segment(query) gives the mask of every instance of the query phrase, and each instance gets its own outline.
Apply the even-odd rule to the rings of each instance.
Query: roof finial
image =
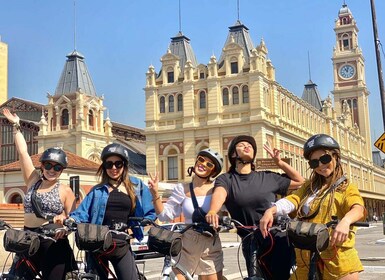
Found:
[[[76,52],[76,0],[74,0],[74,49]]]
[[[181,16],[181,1],[179,0],[179,32],[182,32]]]
[[[237,0],[237,19],[239,22],[240,18],[240,8],[239,10],[240,5],[239,0]]]
[[[343,7],[344,7],[348,6],[346,4],[346,2],[347,1],[343,0]]]
[[[309,50],[308,53],[308,65],[309,79],[311,82],[311,72],[310,59]]]

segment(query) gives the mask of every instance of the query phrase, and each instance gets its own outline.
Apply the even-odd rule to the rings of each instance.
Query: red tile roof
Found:
[[[96,171],[99,167],[100,164],[96,163],[92,161],[81,157],[73,153],[66,151],[66,153],[68,160],[68,166],[67,168],[75,169],[88,170],[92,170]],[[20,163],[20,161],[16,161],[14,162],[0,166],[0,171],[16,171],[21,170]],[[39,161],[41,154],[36,154],[31,156],[32,161],[34,166],[37,168],[41,167],[40,166],[40,162]]]

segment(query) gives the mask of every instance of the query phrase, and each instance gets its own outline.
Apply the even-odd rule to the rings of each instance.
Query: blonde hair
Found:
[[[306,202],[309,197],[315,194],[315,199],[310,203],[319,203],[322,198],[330,188],[338,179],[344,175],[344,171],[341,164],[340,149],[334,149],[330,150],[324,149],[325,153],[330,154],[335,161],[335,166],[334,170],[331,175],[331,179],[329,180],[325,177],[319,174],[313,169],[308,182],[306,191],[304,196],[301,200],[300,204],[297,211],[297,217],[305,219],[312,214],[305,216],[303,215],[302,208]],[[347,179],[331,191],[331,194],[329,198],[328,207],[331,208],[334,200],[334,196],[336,191],[344,191],[349,183],[348,179]],[[331,211],[329,211],[330,217],[331,219]]]

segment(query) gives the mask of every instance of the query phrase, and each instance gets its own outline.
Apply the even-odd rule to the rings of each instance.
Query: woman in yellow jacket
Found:
[[[348,179],[344,178],[344,172],[341,163],[340,148],[338,143],[330,136],[323,134],[317,134],[308,139],[304,146],[304,156],[309,162],[309,166],[313,170],[309,179],[303,186],[292,194],[276,202],[274,206],[265,211],[264,215],[260,221],[260,226],[263,236],[266,237],[268,229],[272,226],[274,216],[295,213],[298,220],[319,223],[326,223],[332,220],[332,216],[337,216],[339,222],[330,234],[330,240],[329,247],[320,254],[323,267],[322,271],[323,279],[340,279],[349,280],[358,279],[358,274],[363,268],[355,248],[355,229],[351,229],[351,224],[363,219],[366,214],[363,200],[356,185],[351,184]],[[296,249],[297,268],[291,279],[308,279],[308,273],[310,261],[310,251]],[[337,186],[332,187],[337,181],[341,182]]]

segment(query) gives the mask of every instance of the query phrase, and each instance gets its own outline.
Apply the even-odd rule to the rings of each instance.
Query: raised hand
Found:
[[[281,159],[280,155],[281,151],[275,148],[273,148],[271,147],[269,142],[266,142],[263,147],[267,152],[274,160],[276,163],[280,161]]]
[[[159,181],[158,172],[155,172],[155,174],[149,173],[149,177],[150,177],[148,181],[148,186],[153,196],[157,196],[158,194],[158,183]]]
[[[9,110],[10,109],[4,108],[2,111],[3,115],[8,119],[8,121],[12,123],[12,124],[19,123],[20,119],[16,114],[12,114]]]

